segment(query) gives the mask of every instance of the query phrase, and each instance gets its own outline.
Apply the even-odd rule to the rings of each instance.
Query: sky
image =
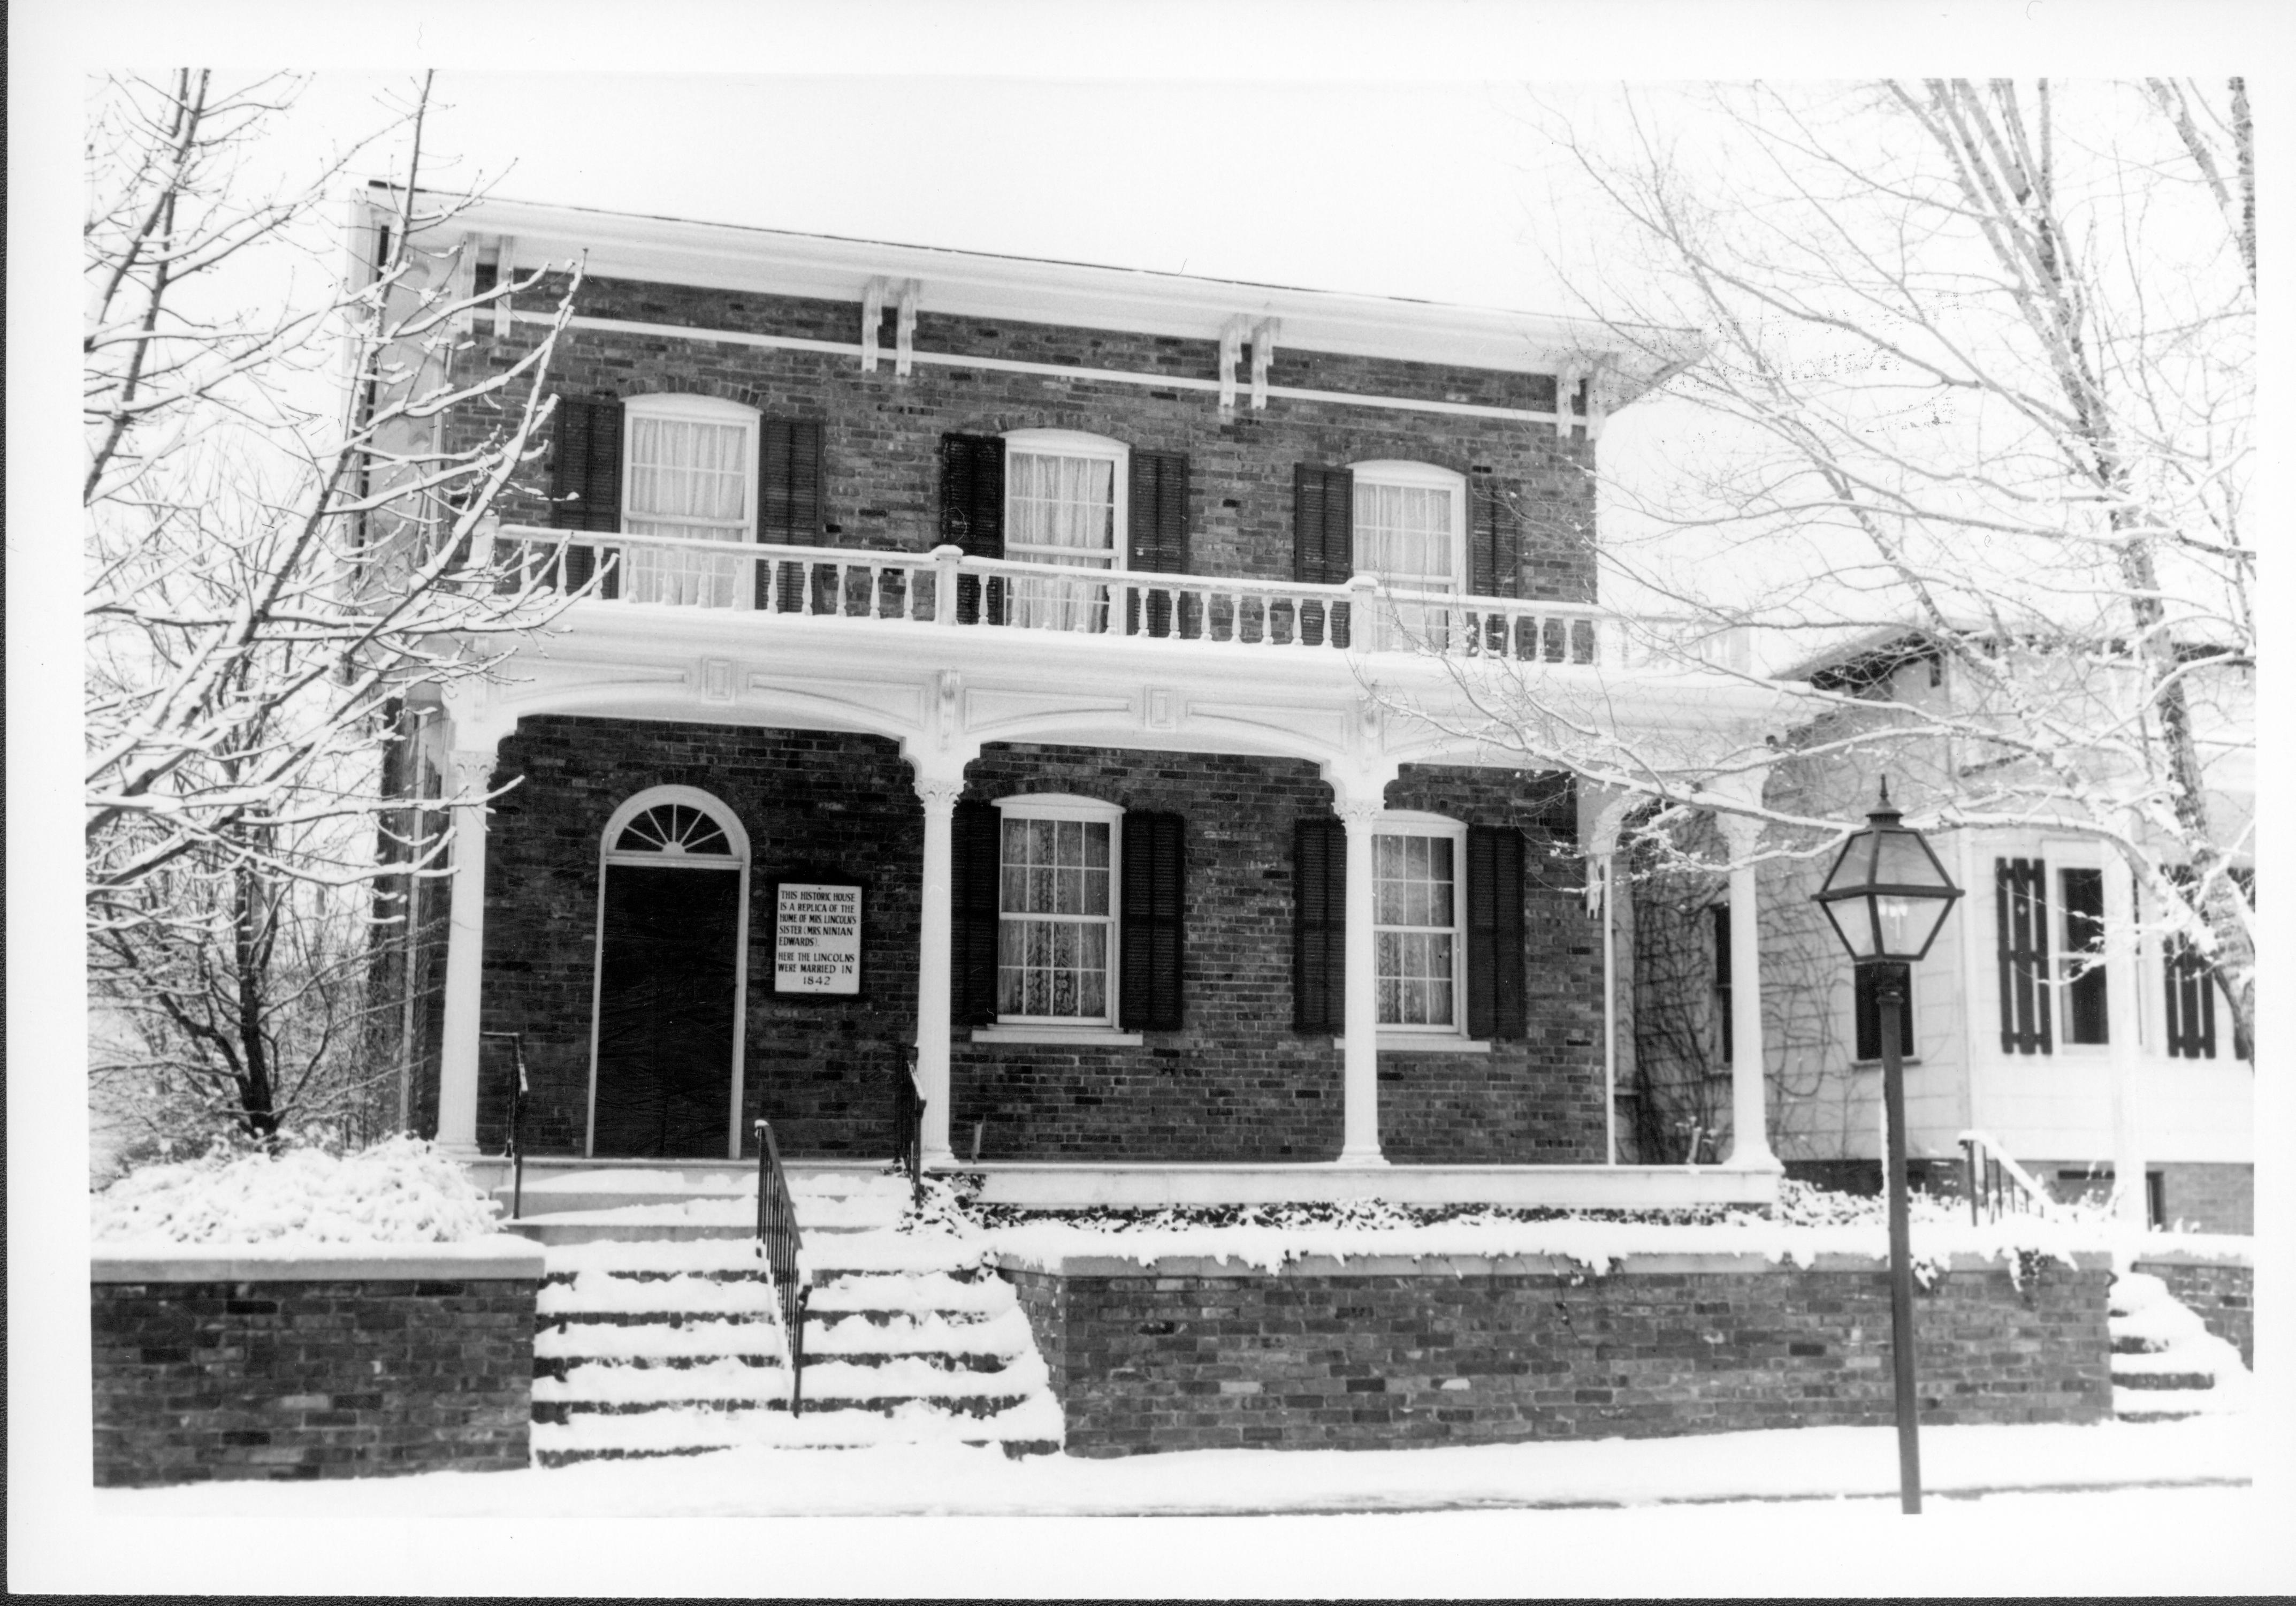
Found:
[[[734,0],[476,4],[462,0],[316,5],[181,0],[21,0],[9,11],[8,587],[9,1231],[52,1252],[10,1256],[11,1309],[76,1310],[86,1174],[75,814],[77,625],[77,425],[70,403],[78,322],[78,113],[85,72],[185,60],[319,69],[291,156],[317,152],[377,121],[375,96],[425,64],[440,68],[435,149],[456,159],[447,183],[491,175],[505,197],[1544,311],[1570,311],[1553,258],[1590,249],[1570,227],[1570,174],[1530,129],[1532,81],[1550,103],[1571,85],[1703,77],[1832,77],[1886,70],[2202,71],[2286,62],[2280,9],[2259,0],[2097,4],[2062,0],[1874,0],[1752,5],[1725,0],[1615,0],[1603,5],[1478,0],[1122,4],[739,4]],[[86,1329],[20,1321],[11,1326],[12,1374],[85,1377]],[[2264,112],[2267,175],[2296,169],[2288,124]],[[2285,1086],[2260,1079],[2260,1129],[2288,1131]]]

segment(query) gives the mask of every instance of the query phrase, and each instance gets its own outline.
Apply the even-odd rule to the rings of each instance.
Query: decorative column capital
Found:
[[[1341,800],[1335,806],[1335,811],[1342,822],[1347,833],[1351,837],[1371,834],[1381,815],[1384,812],[1382,804],[1351,800]]]
[[[456,793],[484,794],[488,790],[497,764],[496,749],[490,745],[483,748],[456,748],[450,752],[449,758]]]
[[[949,814],[962,796],[966,783],[963,779],[940,776],[916,776],[913,782],[914,789],[929,813]]]

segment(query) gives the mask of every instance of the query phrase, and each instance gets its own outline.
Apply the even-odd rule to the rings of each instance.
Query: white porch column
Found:
[[[1730,851],[1729,911],[1731,941],[1733,1147],[1728,1165],[1734,1169],[1782,1169],[1767,1141],[1757,873],[1752,861],[1763,828],[1762,821],[1743,815],[1718,815],[1718,823]]]
[[[963,778],[919,772],[914,783],[924,811],[917,998],[917,1077],[924,1103],[921,1161],[927,1167],[955,1165],[950,1142],[950,974],[952,955],[953,811],[964,788]]]
[[[450,760],[455,803],[448,945],[444,987],[437,1142],[448,1152],[467,1159],[479,1156],[477,1135],[487,830],[485,798],[496,766],[499,733],[480,733],[457,730]]]
[[[2112,1073],[2116,1213],[2121,1221],[2142,1228],[2147,1222],[2148,1208],[2139,1079],[2141,1061],[2139,988],[2144,971],[2139,964],[2139,911],[2128,866],[2115,854],[2107,852],[2103,870],[2109,1060]]]
[[[1346,837],[1344,977],[1343,1136],[1341,1165],[1385,1165],[1380,1148],[1377,1077],[1377,1007],[1374,838],[1382,802],[1341,794],[1337,807]]]

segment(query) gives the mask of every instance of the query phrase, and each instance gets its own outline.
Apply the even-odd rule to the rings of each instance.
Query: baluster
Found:
[[[800,608],[801,614],[809,617],[816,615],[817,611],[816,594],[817,581],[817,565],[814,561],[807,560],[798,564],[802,592]]]

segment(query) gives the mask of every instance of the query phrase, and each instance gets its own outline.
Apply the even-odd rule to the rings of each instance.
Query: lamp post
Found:
[[[1925,955],[1960,893],[1921,832],[1900,824],[1900,814],[1890,805],[1885,778],[1866,829],[1851,833],[1815,898],[1861,973],[1869,972],[1880,1021],[1887,1138],[1885,1188],[1889,1215],[1894,1372],[1902,1511],[1916,1515],[1921,1505],[1900,1012],[1906,999],[1909,966]]]

